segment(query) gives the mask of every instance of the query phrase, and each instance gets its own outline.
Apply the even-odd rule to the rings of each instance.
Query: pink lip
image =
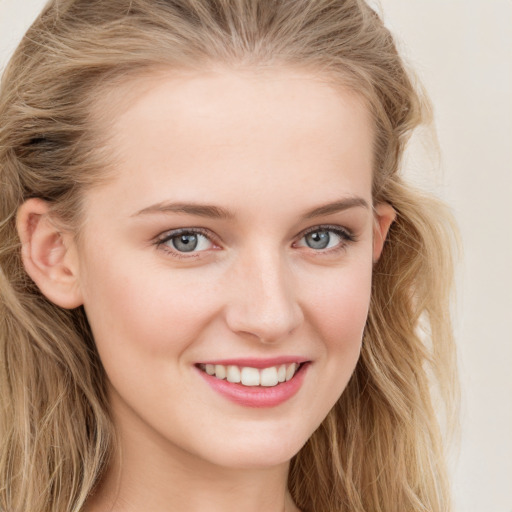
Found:
[[[299,390],[304,380],[306,372],[310,365],[307,363],[301,366],[291,380],[276,385],[272,387],[249,387],[236,383],[231,383],[226,380],[219,379],[208,374],[196,367],[201,377],[209,384],[212,389],[231,401],[243,406],[258,408],[265,408],[278,406],[294,396]],[[240,365],[240,359],[237,363],[233,363],[241,366],[255,366],[247,364]],[[216,364],[231,364],[231,363],[218,363]],[[276,363],[276,365],[286,363]],[[274,366],[273,363],[268,366]],[[297,361],[296,359],[290,362]]]
[[[226,366],[231,365],[242,367],[246,367],[259,368],[259,369],[286,364],[308,362],[307,358],[296,356],[279,356],[281,357],[267,358],[249,358],[227,359],[206,361],[202,361],[197,364],[210,364],[215,365],[217,364]]]

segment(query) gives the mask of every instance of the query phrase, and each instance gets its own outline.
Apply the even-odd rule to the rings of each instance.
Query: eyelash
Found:
[[[165,244],[175,238],[181,235],[201,235],[208,239],[211,243],[215,244],[215,240],[210,231],[199,228],[181,228],[166,232],[158,236],[155,242],[156,247],[162,250],[173,257],[180,259],[187,259],[199,257],[202,251],[187,253],[173,249]]]
[[[333,225],[322,225],[318,226],[315,226],[303,232],[300,236],[299,241],[307,236],[312,233],[325,232],[333,233],[340,238],[340,242],[334,247],[327,249],[321,250],[315,250],[311,248],[314,252],[318,254],[335,253],[346,248],[349,244],[356,241],[355,235],[350,231],[348,229]]]
[[[192,235],[196,234],[201,235],[208,239],[212,244],[216,244],[215,239],[210,231],[200,228],[182,228],[166,232],[158,236],[154,243],[157,248],[174,257],[180,259],[187,259],[200,257],[200,253],[205,251],[200,251],[187,253],[172,249],[165,244],[173,239],[181,235]],[[323,232],[333,233],[342,240],[334,247],[326,249],[322,249],[316,250],[311,248],[315,254],[332,254],[345,249],[351,243],[357,240],[354,234],[345,228],[339,226],[325,225],[320,225],[311,228],[300,234],[299,241],[312,233]]]

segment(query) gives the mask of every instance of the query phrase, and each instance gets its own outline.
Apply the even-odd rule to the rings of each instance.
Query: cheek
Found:
[[[163,355],[168,352],[171,345],[173,351],[178,353],[186,348],[195,339],[199,336],[200,332],[215,314],[216,294],[214,287],[203,275],[200,279],[190,273],[158,268],[139,262],[132,262],[127,258],[119,258],[112,262],[99,258],[90,261],[88,276],[85,280],[84,305],[101,357],[119,358],[118,348],[122,346],[123,351],[136,352],[138,357],[142,358]]]
[[[318,359],[317,372],[310,374],[314,380],[314,396],[313,401],[316,405],[316,409],[310,411],[312,415],[312,424],[316,426],[322,422],[344,391],[356,367],[360,354],[363,333],[366,323],[370,300],[372,267],[371,258],[365,258],[360,262],[348,265],[343,268],[329,270],[329,274],[316,279],[316,285],[310,282],[308,288],[310,292],[305,300],[309,305],[307,309],[310,329],[310,339],[316,340]]]
[[[315,328],[322,333],[322,337],[329,350],[344,350],[352,346],[359,347],[362,337],[368,313],[371,290],[372,262],[361,263],[333,272],[315,285],[309,287],[310,291],[308,298],[310,315]]]

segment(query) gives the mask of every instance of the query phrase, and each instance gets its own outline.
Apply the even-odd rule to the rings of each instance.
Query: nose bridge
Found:
[[[257,249],[247,250],[237,261],[230,303],[227,312],[227,323],[233,331],[252,334],[264,342],[274,342],[288,335],[300,324],[303,319],[302,311],[296,297],[293,275],[286,261],[286,257],[277,250],[266,247],[258,247]]]

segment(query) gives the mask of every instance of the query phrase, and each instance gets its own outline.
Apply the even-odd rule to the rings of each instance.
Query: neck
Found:
[[[117,468],[112,465],[89,502],[85,512],[128,512],[144,510],[155,512],[197,512],[207,510],[211,512],[237,512],[241,510],[248,512],[291,512],[297,510],[286,488],[287,468],[275,468],[263,470],[239,470],[231,472],[220,468],[197,472],[187,471],[179,471],[177,467],[162,470],[143,464],[137,469],[123,467],[121,471],[116,463]]]

